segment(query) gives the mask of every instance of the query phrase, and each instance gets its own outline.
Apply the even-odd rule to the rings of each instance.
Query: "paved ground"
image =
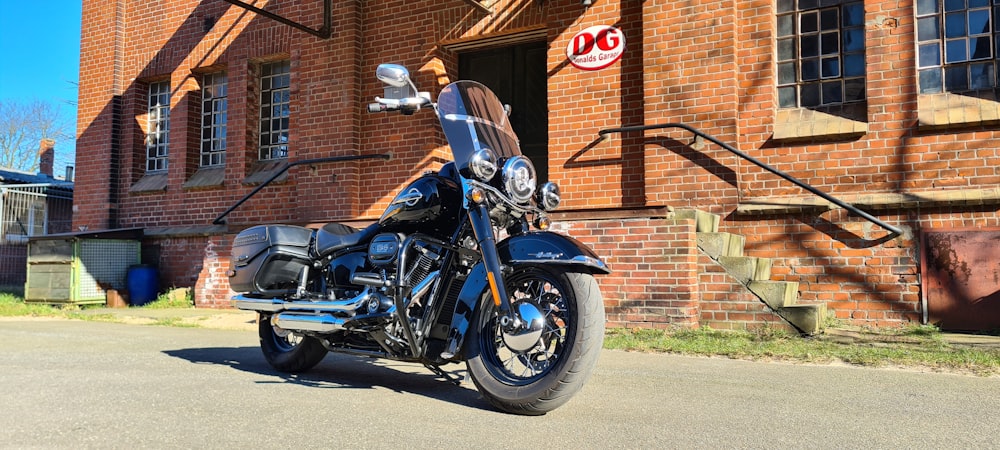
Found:
[[[0,448],[196,448],[275,447],[288,448],[733,448],[997,448],[1000,438],[995,419],[1000,406],[1000,379],[897,370],[770,363],[605,351],[591,380],[569,404],[543,417],[529,418],[498,413],[482,400],[469,382],[458,387],[438,380],[420,365],[332,355],[311,372],[297,377],[273,372],[261,358],[255,333],[249,331],[149,326],[83,321],[8,318],[0,321],[0,443]],[[241,312],[215,312],[245,328]]]
[[[114,315],[120,320],[128,323],[145,324],[168,320],[175,320],[205,328],[237,330],[256,330],[256,313],[232,309],[214,309],[200,308],[178,309],[112,308],[93,308],[83,311],[89,314],[103,314]],[[955,333],[942,333],[944,339],[951,343],[975,347],[1000,348],[1000,336],[979,335]],[[892,339],[853,329],[828,329],[824,338],[844,342],[868,342],[881,339]]]

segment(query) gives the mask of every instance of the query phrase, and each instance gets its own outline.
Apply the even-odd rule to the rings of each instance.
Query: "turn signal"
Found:
[[[540,230],[548,230],[551,226],[551,221],[548,217],[544,216],[540,216],[535,219],[535,227]]]
[[[485,195],[484,191],[478,188],[471,188],[467,194],[467,198],[474,203],[478,204],[482,203],[485,199]]]

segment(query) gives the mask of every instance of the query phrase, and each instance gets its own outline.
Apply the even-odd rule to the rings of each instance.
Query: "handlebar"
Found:
[[[375,113],[393,111],[400,111],[404,114],[411,114],[419,110],[425,106],[434,106],[428,95],[424,96],[422,95],[417,97],[411,97],[400,99],[392,99],[375,97],[376,103],[371,103],[366,106],[369,113]]]
[[[370,113],[375,113],[391,111],[397,110],[399,109],[398,104],[394,107],[380,103],[371,103],[367,105],[367,111]]]

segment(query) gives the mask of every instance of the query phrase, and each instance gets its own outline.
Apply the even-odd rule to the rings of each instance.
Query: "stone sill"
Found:
[[[185,189],[193,189],[217,187],[221,187],[224,185],[225,171],[224,167],[212,167],[208,168],[199,168],[191,178],[186,181],[182,187]]]
[[[155,172],[153,173],[148,173],[130,187],[129,192],[133,194],[152,192],[162,192],[166,191],[168,178],[167,172]]]
[[[863,121],[864,113],[864,105],[859,103],[854,105],[846,105],[839,109],[840,115],[811,109],[803,108],[780,109],[776,111],[772,139],[776,141],[785,141],[792,142],[805,140],[846,139],[860,137],[868,132],[868,125]]]
[[[251,169],[249,174],[243,181],[243,185],[250,186],[255,186],[263,183],[282,170],[288,163],[288,159],[277,159],[279,160],[263,161],[255,163]],[[285,171],[272,182],[279,183],[286,181],[289,173]]]
[[[946,93],[918,95],[918,127],[928,129],[939,129],[953,127],[983,126],[1000,123],[1000,103],[993,99],[993,91],[979,93],[967,95]]]
[[[926,191],[924,192],[860,194],[834,196],[842,201],[867,211],[963,206],[1000,205],[1000,187],[995,188]],[[734,213],[743,216],[789,214],[818,214],[836,208],[837,206],[819,197],[807,197],[758,198],[742,201]]]

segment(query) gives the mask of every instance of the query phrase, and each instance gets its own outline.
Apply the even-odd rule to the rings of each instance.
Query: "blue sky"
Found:
[[[71,129],[75,129],[76,119],[77,83],[79,76],[79,51],[82,1],[76,0],[64,0],[56,2],[40,1],[0,0],[0,55],[4,55],[0,67],[0,101],[30,102],[37,99],[49,102],[58,107],[61,115]],[[56,153],[55,174],[61,174],[65,166],[75,160],[75,142],[56,142]]]

